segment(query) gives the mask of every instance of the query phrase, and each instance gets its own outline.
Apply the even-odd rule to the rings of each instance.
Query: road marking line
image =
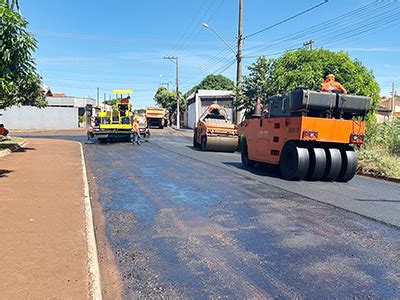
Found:
[[[82,168],[82,176],[84,184],[84,204],[85,212],[86,228],[87,250],[87,263],[89,282],[89,292],[92,299],[101,300],[102,298],[101,288],[100,271],[97,253],[97,248],[94,227],[93,218],[93,214],[91,204],[87,172],[82,144],[79,142],[81,152]]]

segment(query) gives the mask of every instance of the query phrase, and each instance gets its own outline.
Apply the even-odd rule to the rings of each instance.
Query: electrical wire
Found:
[[[349,23],[354,22],[354,18],[363,19],[367,19],[374,15],[373,13],[386,8],[392,4],[384,4],[381,6],[376,7],[376,2],[364,6],[350,12],[326,21],[318,24],[299,31],[282,38],[248,48],[243,51],[247,52],[253,49],[260,49],[249,53],[250,55],[255,53],[258,51],[267,49],[274,45],[279,44],[281,45],[288,42],[290,43],[297,42],[292,39],[298,39],[308,37],[313,34],[320,33],[326,32],[339,25],[343,26]],[[329,28],[325,25],[328,23],[330,24]]]
[[[291,20],[296,18],[313,10],[329,2],[329,0],[324,0],[324,1],[305,10],[292,16],[285,19],[274,24],[264,28],[258,31],[251,34],[245,36],[243,39],[248,39],[246,38],[252,37],[268,30],[278,26]]]

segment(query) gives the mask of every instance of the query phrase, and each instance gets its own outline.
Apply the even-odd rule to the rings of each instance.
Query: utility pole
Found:
[[[179,61],[177,56],[167,56],[169,57],[164,56],[164,59],[166,59],[170,60],[175,63],[176,67],[176,93],[177,109],[177,113],[176,111],[177,117],[177,123],[176,125],[177,129],[180,129],[180,114],[179,95]]]
[[[106,92],[104,92],[104,95],[103,102],[106,101]]]
[[[237,92],[236,93],[236,103],[241,89],[242,67],[242,57],[243,35],[243,0],[239,0],[239,15],[238,26],[237,47],[237,56],[236,54],[237,62],[236,83]],[[236,106],[234,116],[235,119],[233,122],[238,123],[240,119]]]
[[[303,43],[304,48],[305,47],[308,47],[310,51],[311,50],[313,49],[313,44],[315,43],[314,40],[310,40]]]
[[[392,82],[392,103],[391,107],[392,111],[392,117],[396,116],[395,115],[395,93],[396,95],[395,88],[395,84],[396,83]]]
[[[99,107],[99,87],[97,87],[97,107]]]

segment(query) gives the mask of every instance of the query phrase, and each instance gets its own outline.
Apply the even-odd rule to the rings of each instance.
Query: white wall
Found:
[[[194,128],[194,124],[197,122],[196,117],[196,104],[195,102],[189,105],[188,106],[188,117],[187,115],[188,122],[187,126],[190,128]]]
[[[38,129],[42,130],[57,129],[71,129],[78,128],[78,108],[72,107],[53,107],[39,108],[28,106],[23,106],[19,107],[15,106],[4,110],[0,110],[0,114],[2,114],[1,120],[7,129]]]

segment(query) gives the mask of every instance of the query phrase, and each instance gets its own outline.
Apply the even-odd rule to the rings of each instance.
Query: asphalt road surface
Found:
[[[243,169],[238,154],[202,152],[191,148],[191,138],[170,129],[154,130],[151,142],[136,146],[127,143],[85,144],[85,154],[91,177],[104,213],[106,236],[123,278],[123,294],[126,298],[143,297],[212,298],[222,297],[231,298],[347,298],[354,297],[391,298],[400,297],[400,230],[395,225],[400,226],[400,184],[358,176],[348,183],[290,182],[280,179],[274,170],[261,168]]]

